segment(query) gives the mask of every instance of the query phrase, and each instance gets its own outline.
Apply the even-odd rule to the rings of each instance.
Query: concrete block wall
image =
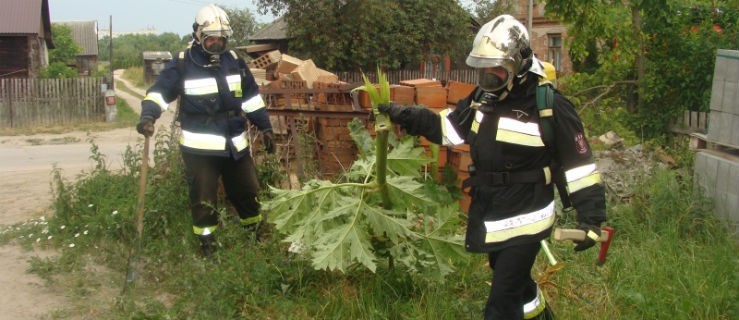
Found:
[[[718,216],[729,225],[734,232],[735,236],[739,236],[739,50],[718,50],[713,79],[707,139],[711,142],[723,147],[719,148],[701,150],[696,153],[694,173],[696,186],[705,192],[706,196],[713,199]]]
[[[717,54],[713,79],[710,106],[710,110],[709,123],[707,137],[710,141],[735,148],[739,148],[739,51],[735,50],[727,50],[719,49]]]
[[[739,157],[728,155],[712,150],[704,150],[696,153],[695,164],[695,178],[696,186],[703,190],[707,196],[712,197],[719,218],[727,223],[733,231],[735,236],[739,236],[739,197]]]

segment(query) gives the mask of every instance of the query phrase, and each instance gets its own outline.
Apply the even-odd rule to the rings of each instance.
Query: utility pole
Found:
[[[533,4],[534,0],[528,0],[527,13],[527,28],[530,34],[531,34],[532,27],[533,13]]]
[[[110,88],[114,89],[115,85],[113,65],[113,48],[112,27],[112,15],[110,15],[109,18],[109,56]]]

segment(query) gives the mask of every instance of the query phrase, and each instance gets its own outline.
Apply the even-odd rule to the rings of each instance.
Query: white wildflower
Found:
[[[118,210],[116,210],[112,212],[113,217],[114,216],[118,214]]]
[[[54,236],[49,235],[47,238],[47,240],[51,240],[53,237]]]
[[[60,228],[61,230],[62,228],[62,230],[66,228],[65,224],[64,226],[63,224]]]
[[[301,241],[293,241],[295,242],[291,242],[291,244],[289,248],[288,247],[288,252],[298,254],[302,253],[304,251],[305,247],[304,243]]]
[[[76,244],[72,243],[67,246],[70,248],[72,248],[76,246],[74,245]]]
[[[86,230],[82,233],[85,235],[89,234],[88,233],[88,230]]]
[[[80,236],[80,233],[76,233],[74,237],[76,238]]]
[[[41,238],[37,238],[36,241],[36,243],[40,242]]]
[[[88,204],[88,208],[90,208],[94,206],[94,204]]]

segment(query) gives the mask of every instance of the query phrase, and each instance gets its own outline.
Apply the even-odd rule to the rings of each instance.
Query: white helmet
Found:
[[[207,52],[213,54],[220,54],[226,51],[226,45],[228,40],[232,34],[232,30],[230,26],[229,19],[225,11],[213,4],[208,4],[197,12],[193,26],[195,39],[203,48]]]
[[[524,25],[510,15],[501,15],[483,25],[477,34],[473,42],[473,47],[466,60],[466,64],[474,68],[480,69],[479,85],[483,90],[497,92],[506,88],[510,90],[513,85],[513,78],[518,75],[523,75],[531,65],[532,52],[530,48],[529,35]]]

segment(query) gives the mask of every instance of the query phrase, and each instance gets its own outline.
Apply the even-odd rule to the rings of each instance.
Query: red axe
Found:
[[[600,250],[598,254],[597,261],[597,265],[601,265],[605,263],[607,256],[608,250],[615,233],[615,230],[611,227],[604,227],[601,231],[600,239],[599,241],[601,244]],[[564,240],[583,241],[586,237],[586,232],[582,230],[578,229],[560,229],[558,228],[554,230],[554,239],[559,241]]]

